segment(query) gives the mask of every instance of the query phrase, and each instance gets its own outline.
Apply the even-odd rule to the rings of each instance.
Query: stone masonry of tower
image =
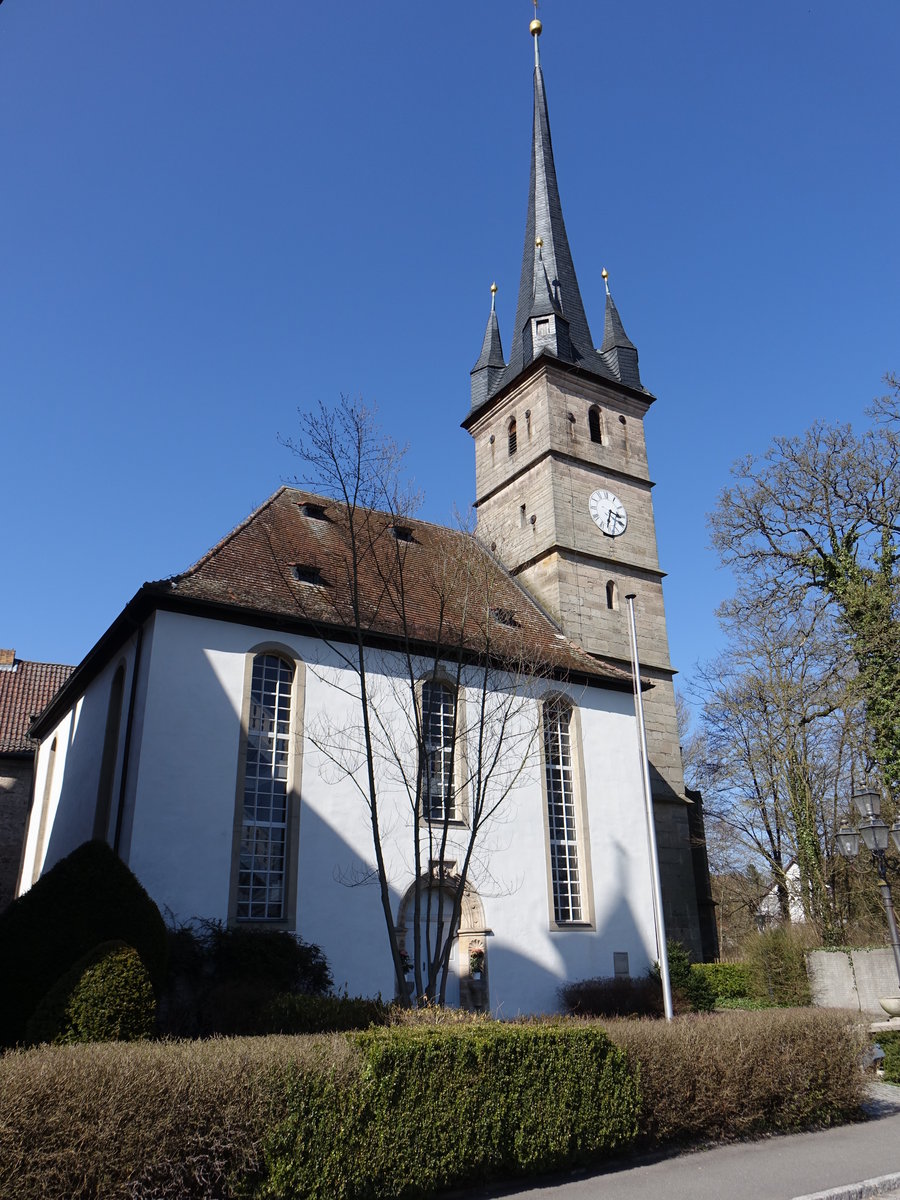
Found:
[[[609,291],[602,349],[593,348],[570,254],[557,187],[541,67],[536,53],[531,183],[516,323],[509,363],[503,360],[498,321],[492,305],[481,356],[472,373],[472,410],[463,424],[475,441],[477,533],[571,639],[602,660],[631,668],[627,594],[635,594],[642,677],[653,685],[643,696],[667,934],[682,941],[699,958],[714,957],[717,949],[699,798],[685,793],[660,571],[643,420],[655,398],[640,383],[636,349],[627,337]],[[623,504],[628,522],[620,536],[610,536],[593,521],[588,502],[598,488],[613,493]]]

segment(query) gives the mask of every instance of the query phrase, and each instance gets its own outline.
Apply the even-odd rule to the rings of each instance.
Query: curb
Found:
[[[871,1197],[885,1196],[900,1192],[900,1172],[867,1180],[854,1184],[850,1184],[802,1196],[794,1197],[793,1200],[867,1200]]]

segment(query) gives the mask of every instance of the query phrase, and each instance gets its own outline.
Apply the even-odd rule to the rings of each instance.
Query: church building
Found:
[[[634,594],[640,626],[641,672],[666,925],[698,957],[716,954],[698,798],[684,793],[643,423],[653,401],[608,289],[602,345],[593,346],[564,225],[554,166],[536,19],[532,162],[522,275],[508,361],[493,303],[463,425],[475,441],[475,537],[399,514],[356,511],[335,499],[283,487],[184,573],[141,586],[31,728],[40,746],[19,886],[23,892],[58,860],[90,837],[106,838],[173,920],[208,919],[291,931],[323,948],[337,984],[355,994],[391,996],[417,978],[414,957],[435,935],[432,895],[458,900],[458,921],[448,933],[446,1002],[508,1015],[559,1009],[558,988],[575,979],[645,974],[656,958],[652,873],[625,598]],[[404,985],[386,933],[386,910],[398,933]],[[373,840],[373,800],[377,792],[379,839]]]

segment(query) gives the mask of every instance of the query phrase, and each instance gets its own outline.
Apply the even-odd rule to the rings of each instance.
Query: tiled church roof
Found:
[[[393,518],[384,513],[363,512],[357,516],[366,526],[359,555],[361,624],[368,641],[398,642],[407,635],[419,653],[433,654],[439,645],[447,655],[457,648],[479,655],[487,648],[500,659],[533,664],[540,671],[587,676],[630,687],[630,673],[600,663],[568,639],[528,594],[472,535],[415,519]],[[346,509],[335,501],[284,486],[185,573],[147,587],[168,597],[247,609],[249,621],[268,615],[313,625],[313,631],[328,636],[346,635],[353,626]],[[403,587],[398,586],[398,571],[403,570]]]
[[[26,735],[33,718],[44,709],[72,672],[73,666],[16,660],[13,652],[0,651],[0,753],[27,753],[34,749],[36,743]]]

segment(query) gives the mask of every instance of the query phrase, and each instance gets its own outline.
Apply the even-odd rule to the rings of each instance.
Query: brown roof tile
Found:
[[[365,528],[359,555],[361,623],[367,638],[409,639],[420,652],[433,653],[439,644],[447,654],[458,647],[479,656],[488,648],[498,659],[533,665],[539,670],[596,677],[620,687],[631,682],[629,672],[599,662],[569,640],[504,568],[469,534],[414,519],[396,520],[409,534],[394,536],[392,518],[383,513],[365,512],[357,515]],[[332,500],[285,486],[277,492],[185,573],[151,587],[175,597],[312,623],[322,633],[346,636],[353,627],[347,509]],[[308,504],[324,508],[324,519],[309,514]],[[399,571],[403,570],[403,588],[396,585]],[[303,582],[318,576],[322,583]]]
[[[0,753],[28,753],[38,744],[26,735],[33,718],[45,708],[75,668],[65,665],[15,660],[11,666],[0,667]]]

